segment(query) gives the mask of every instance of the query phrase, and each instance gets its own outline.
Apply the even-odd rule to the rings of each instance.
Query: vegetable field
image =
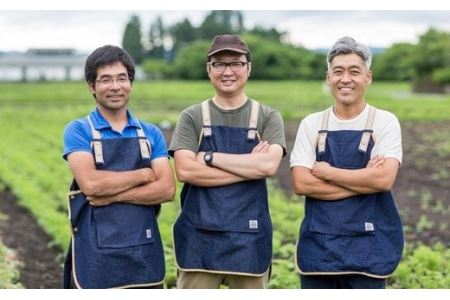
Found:
[[[389,288],[444,288],[450,286],[450,128],[450,96],[412,94],[409,83],[376,83],[368,90],[367,99],[371,104],[395,113],[400,119],[403,131],[404,161],[394,190],[400,212],[404,222],[407,244],[404,257],[397,271],[389,281]],[[95,104],[84,83],[24,83],[8,84],[2,83],[0,87],[0,192],[6,189],[15,195],[19,204],[27,209],[63,254],[66,250],[70,237],[67,215],[67,204],[66,193],[72,176],[62,156],[62,135],[64,126],[71,120],[87,115]],[[274,230],[271,288],[297,288],[300,284],[294,267],[294,256],[299,225],[303,215],[303,199],[291,194],[288,166],[289,157],[286,157],[278,175],[270,182],[270,204]],[[285,120],[286,135],[290,152],[299,121],[306,115],[331,105],[332,99],[322,82],[305,82],[282,81],[278,82],[250,82],[246,93],[251,97],[280,110]],[[212,92],[208,82],[170,82],[139,82],[134,85],[130,108],[138,118],[158,124],[167,119],[173,126],[182,109],[209,97]],[[172,250],[172,225],[179,212],[179,196],[174,201],[164,205],[159,219],[166,255],[166,285],[169,289],[175,286],[176,276]],[[21,287],[17,279],[20,262],[16,263],[3,258],[12,257],[12,251],[1,244],[3,232],[0,236],[0,288],[12,286]],[[0,210],[0,222],[13,222],[2,216]],[[170,140],[170,131],[166,131],[166,137]],[[61,263],[61,255],[55,258]]]

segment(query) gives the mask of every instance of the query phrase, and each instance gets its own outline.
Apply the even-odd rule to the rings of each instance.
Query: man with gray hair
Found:
[[[372,83],[371,62],[371,54],[368,48],[349,37],[343,37],[334,44],[327,57],[328,69],[326,75],[326,81],[335,100],[334,106],[323,111],[309,115],[300,124],[291,156],[290,163],[294,190],[296,194],[305,196],[305,217],[301,225],[296,257],[302,288],[385,288],[386,278],[393,273],[400,260],[403,248],[402,225],[391,192],[402,158],[401,132],[398,120],[392,113],[378,109],[366,103],[365,90]]]

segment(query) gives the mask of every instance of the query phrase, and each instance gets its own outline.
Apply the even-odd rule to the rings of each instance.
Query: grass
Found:
[[[0,235],[0,289],[14,289],[23,288],[19,281],[20,274],[19,271],[19,267],[21,263],[17,258],[16,253],[11,249],[10,249],[3,244]],[[8,221],[6,216],[0,213],[0,222],[6,222]],[[3,189],[0,185],[0,191]]]
[[[279,110],[286,120],[299,119],[310,113],[323,109],[333,103],[332,97],[323,82],[319,81],[249,81],[246,91],[247,95]],[[186,107],[212,96],[213,91],[208,81],[153,81],[151,82],[135,82],[134,89],[130,107],[140,112],[144,111],[151,116],[151,120],[169,119],[174,124],[180,111]],[[370,86],[367,92],[367,101],[380,108],[389,110],[395,114],[402,120],[442,120],[450,118],[450,95],[433,95],[412,93],[410,83],[399,83],[379,82]],[[0,96],[0,106],[12,105],[18,108],[30,105],[38,105],[43,109],[54,106],[83,106],[90,107],[94,104],[94,100],[88,91],[85,83],[77,82],[47,83],[2,83],[2,92]]]

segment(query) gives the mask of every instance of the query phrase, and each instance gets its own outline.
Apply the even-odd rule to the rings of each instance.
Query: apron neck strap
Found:
[[[99,164],[104,164],[103,153],[102,145],[101,140],[101,135],[99,131],[94,128],[93,123],[90,116],[88,116],[87,119],[90,126],[93,138],[91,145],[94,151],[94,157],[96,165]]]
[[[257,126],[259,114],[259,102],[255,101],[256,100],[251,100],[252,103],[251,112],[248,129],[249,128],[247,136],[247,140],[255,140],[257,136],[259,137],[258,131],[257,130]]]
[[[319,130],[319,134],[317,144],[318,152],[321,153],[325,152],[325,148],[327,135],[329,118],[330,112],[332,108],[330,107],[323,111],[322,116],[322,120],[321,129]]]
[[[358,149],[362,152],[366,152],[368,147],[369,142],[373,132],[373,129],[372,131],[376,110],[373,106],[369,106],[369,111],[364,131],[362,135],[360,143]]]
[[[136,130],[139,141],[140,150],[142,159],[150,159],[151,155],[151,147],[147,138],[142,128],[140,121],[139,122],[139,128],[136,128]]]

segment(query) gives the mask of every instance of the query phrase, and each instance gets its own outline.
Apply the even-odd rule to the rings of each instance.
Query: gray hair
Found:
[[[334,58],[336,56],[344,54],[350,54],[354,53],[361,57],[365,64],[368,69],[370,69],[372,61],[372,55],[368,47],[360,43],[357,43],[354,38],[348,37],[342,37],[334,44],[328,53],[327,58],[327,65],[329,69],[331,62]]]

